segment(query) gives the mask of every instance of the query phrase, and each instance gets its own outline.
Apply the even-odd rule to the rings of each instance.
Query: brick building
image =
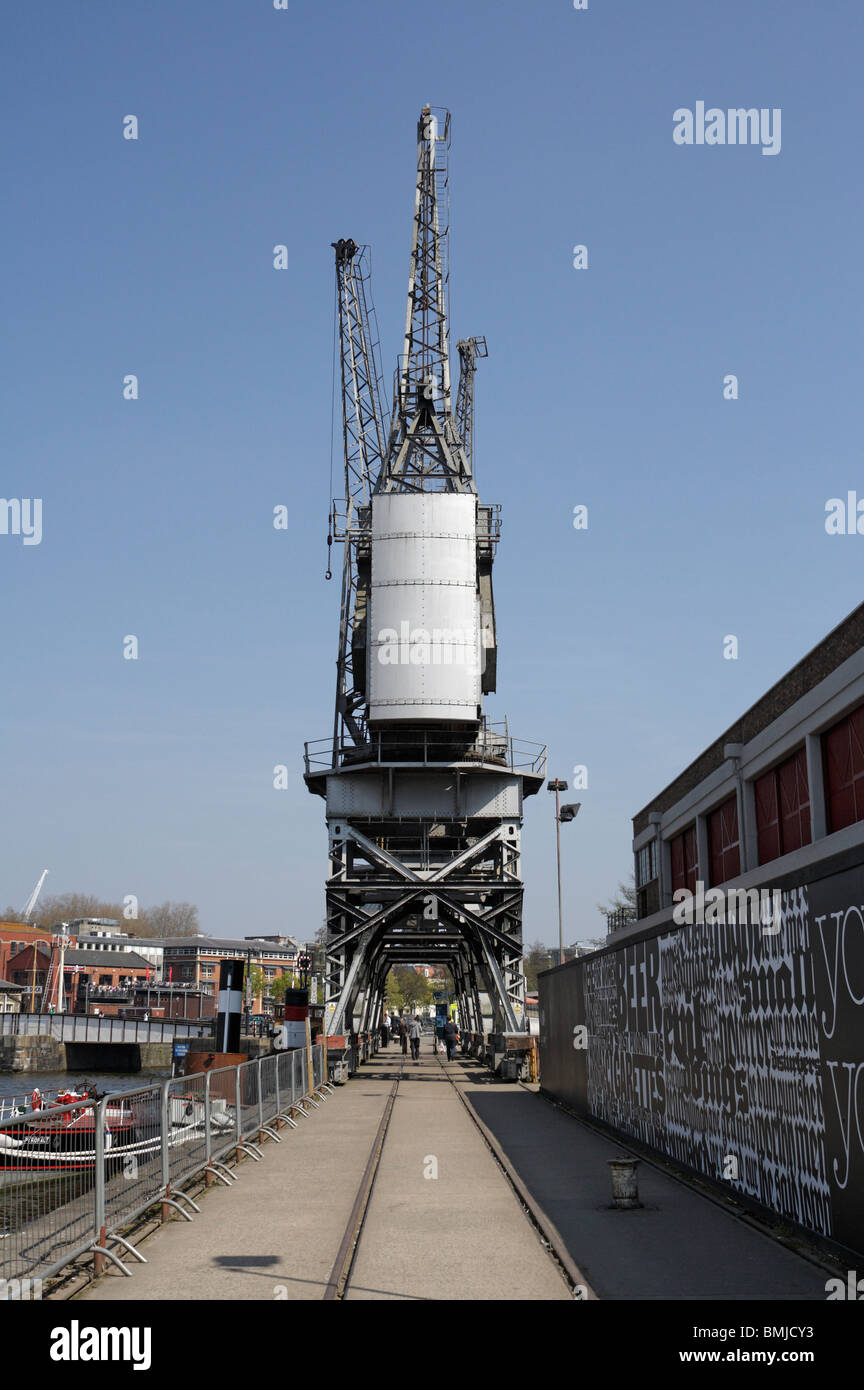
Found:
[[[267,986],[279,976],[294,971],[298,952],[297,944],[292,938],[264,939],[257,938],[223,939],[200,937],[165,940],[164,948],[163,979],[176,984],[194,985],[215,1000],[218,993],[220,961],[228,959],[242,959],[249,970],[258,968],[263,978],[265,988],[252,998],[252,1012],[260,1012],[268,995]]]
[[[633,842],[638,905],[638,921],[612,934],[615,942],[670,919],[675,890],[718,887],[791,889],[864,863],[864,607],[854,611],[633,818]]]
[[[64,1000],[67,1012],[84,1012],[88,1003],[90,1013],[96,1007],[106,1015],[116,1015],[119,1005],[131,999],[130,989],[137,983],[147,981],[151,968],[143,957],[129,951],[100,955],[67,948],[64,959]],[[50,991],[44,1007],[57,1002],[56,980],[48,978],[52,954],[49,944],[38,943],[24,947],[8,960],[8,975],[12,983],[22,987],[22,1010],[35,1012],[42,1011],[46,982]]]

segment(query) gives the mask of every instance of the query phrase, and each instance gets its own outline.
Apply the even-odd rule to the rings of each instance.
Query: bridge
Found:
[[[214,1019],[192,1020],[175,1019],[135,1020],[67,1014],[0,1014],[0,1037],[25,1037],[48,1036],[62,1043],[122,1044],[164,1043],[193,1038],[209,1038],[213,1036]]]

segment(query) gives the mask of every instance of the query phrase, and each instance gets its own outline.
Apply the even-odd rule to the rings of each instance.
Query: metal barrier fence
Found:
[[[278,1141],[281,1124],[296,1127],[298,1119],[329,1093],[324,1045],[313,1046],[311,1077],[305,1048],[276,1054],[235,1066],[170,1079],[157,1084],[42,1110],[23,1109],[0,1119],[0,1279],[49,1278],[75,1258],[92,1251],[96,1273],[110,1260],[126,1274],[132,1273],[111,1245],[137,1256],[134,1246],[119,1232],[150,1208],[161,1205],[163,1221],[172,1210],[190,1220],[189,1210],[200,1210],[182,1188],[202,1172],[208,1185],[216,1181],[229,1185],[236,1179],[225,1163],[232,1154],[261,1159],[259,1144],[265,1134]]]

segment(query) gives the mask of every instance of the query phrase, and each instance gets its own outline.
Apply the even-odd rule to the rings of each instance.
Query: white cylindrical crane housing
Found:
[[[368,690],[370,724],[453,722],[476,723],[480,716],[482,656],[476,534],[477,500],[473,493],[381,493],[372,498],[371,571]]]

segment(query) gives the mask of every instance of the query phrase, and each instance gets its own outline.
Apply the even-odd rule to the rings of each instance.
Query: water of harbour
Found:
[[[29,1098],[35,1088],[39,1089],[47,1103],[59,1090],[74,1089],[85,1082],[93,1083],[100,1093],[113,1093],[145,1087],[165,1080],[170,1074],[170,1070],[148,1070],[134,1073],[126,1072],[105,1072],[91,1070],[29,1073],[19,1072],[0,1072],[0,1103],[7,1098]]]

